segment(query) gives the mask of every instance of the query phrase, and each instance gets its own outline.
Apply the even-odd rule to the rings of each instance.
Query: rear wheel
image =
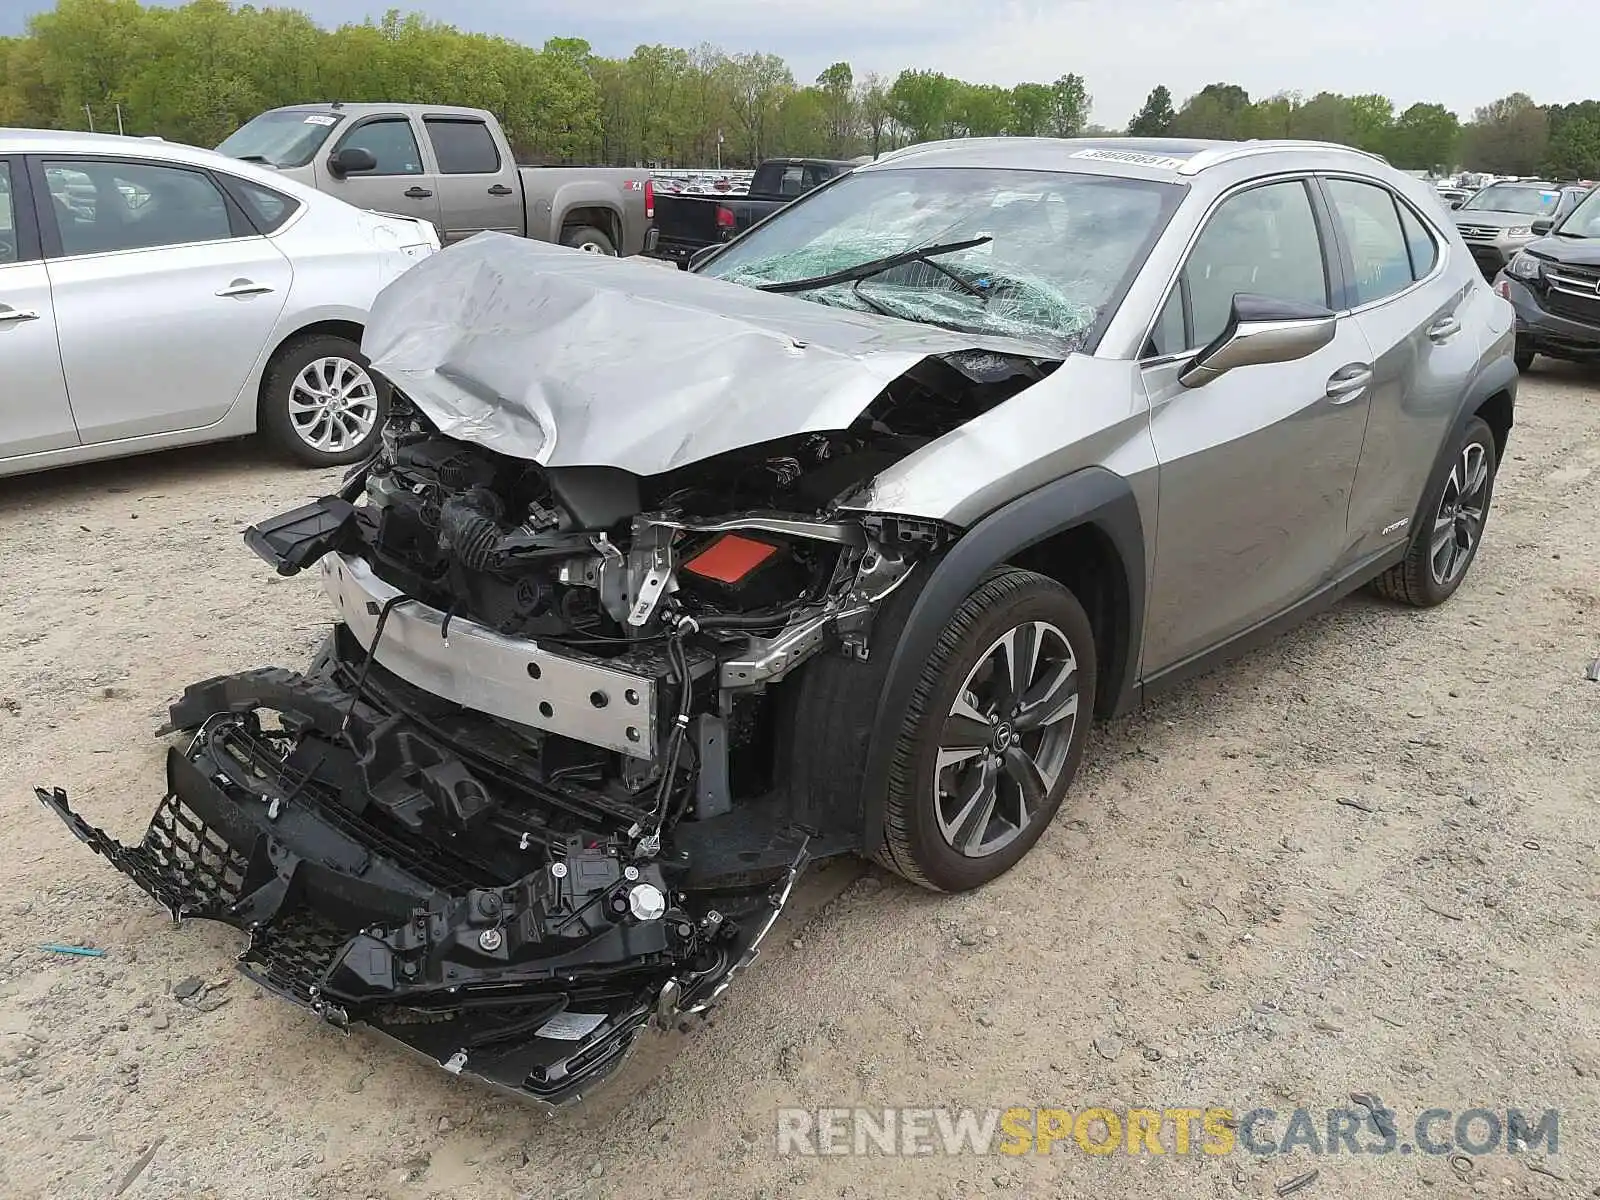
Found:
[[[344,465],[364,460],[376,445],[389,409],[389,388],[371,370],[357,343],[336,334],[316,334],[281,347],[265,372],[261,393],[260,426],[277,447],[295,459],[310,466]]]
[[[617,256],[617,251],[609,236],[602,231],[591,226],[582,226],[570,230],[565,233],[562,240],[564,245],[586,252],[608,256]]]
[[[1416,607],[1430,607],[1443,603],[1460,586],[1479,548],[1490,506],[1497,467],[1497,448],[1491,429],[1481,418],[1473,416],[1462,427],[1453,456],[1439,467],[1426,495],[1404,560],[1374,580],[1373,589],[1386,598]]]
[[[986,884],[1009,870],[1036,844],[1058,809],[1081,761],[1094,703],[1097,670],[1092,628],[1077,598],[1056,582],[1026,570],[1004,567],[991,574],[962,604],[937,644],[914,693],[893,756],[885,808],[884,847],[878,856],[883,865],[917,884],[939,891],[963,891]]]

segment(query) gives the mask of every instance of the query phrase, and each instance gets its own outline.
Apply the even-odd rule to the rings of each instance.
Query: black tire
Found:
[[[563,234],[562,243],[568,247],[607,256],[617,256],[617,250],[610,237],[604,232],[592,226],[583,226],[570,229]]]
[[[265,371],[260,393],[259,421],[261,430],[281,452],[310,467],[325,467],[350,464],[367,459],[379,440],[391,405],[389,385],[368,371],[369,361],[354,341],[336,334],[315,334],[287,342],[276,354]],[[299,379],[313,364],[326,360],[342,360],[359,369],[371,386],[375,411],[370,430],[358,441],[325,449],[312,444],[297,428],[289,410]],[[366,407],[359,408],[364,423]]]
[[[1529,372],[1534,361],[1536,353],[1534,349],[1519,342],[1514,351],[1514,363],[1519,373],[1525,374]]]
[[[1437,606],[1452,596],[1468,573],[1480,546],[1488,518],[1498,463],[1495,439],[1488,424],[1474,415],[1464,423],[1456,438],[1452,454],[1436,469],[1414,520],[1414,526],[1405,559],[1372,582],[1372,590],[1386,599],[1418,608]],[[1453,558],[1451,570],[1443,576],[1438,569],[1439,553],[1436,549],[1437,526],[1445,517],[1447,493],[1459,499],[1460,480],[1469,473],[1468,462],[1481,453],[1486,473],[1481,486],[1481,504],[1474,490],[1472,507],[1480,513],[1475,532],[1458,563]],[[1459,545],[1460,513],[1455,511],[1450,536]]]
[[[1005,566],[991,573],[959,608],[935,648],[913,694],[893,755],[885,804],[884,845],[876,857],[882,865],[914,883],[935,891],[958,892],[982,886],[1008,871],[1036,844],[1058,809],[1080,764],[1093,712],[1097,670],[1092,629],[1083,608],[1067,589],[1042,575]],[[941,832],[935,791],[941,735],[967,677],[984,660],[986,653],[1008,630],[1040,621],[1060,632],[1076,661],[1078,707],[1062,762],[1042,802],[1003,847],[976,858],[955,849]]]

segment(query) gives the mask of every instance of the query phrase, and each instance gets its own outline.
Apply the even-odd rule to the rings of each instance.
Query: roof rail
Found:
[[[1194,175],[1208,168],[1245,157],[1285,150],[1324,150],[1341,151],[1363,156],[1390,165],[1383,156],[1343,144],[1309,140],[1264,140],[1252,139],[1224,147],[1202,151],[1186,160],[1176,171],[1181,175]]]

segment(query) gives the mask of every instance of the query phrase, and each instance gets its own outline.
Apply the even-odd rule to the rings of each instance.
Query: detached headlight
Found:
[[[1507,273],[1516,278],[1524,280],[1535,280],[1539,278],[1543,260],[1524,251],[1513,256],[1507,267]]]
[[[1509,239],[1526,238],[1530,238],[1534,235],[1530,226],[1522,227],[1511,227],[1504,230],[1503,236]]]

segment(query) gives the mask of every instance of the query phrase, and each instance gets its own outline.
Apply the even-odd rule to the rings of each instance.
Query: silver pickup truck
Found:
[[[518,167],[499,121],[489,111],[452,106],[332,102],[281,107],[256,116],[216,147],[231,157],[272,166],[288,176],[362,208],[429,219],[447,244],[489,229],[609,255],[640,253],[653,215],[653,183],[645,170],[589,167]]]

